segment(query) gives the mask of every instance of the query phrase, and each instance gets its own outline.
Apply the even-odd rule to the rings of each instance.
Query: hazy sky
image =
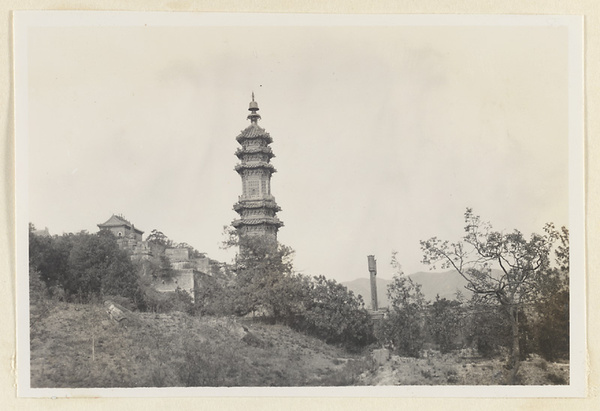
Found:
[[[241,193],[241,179],[234,170],[237,134],[248,125],[248,103],[254,90],[262,118],[260,123],[274,139],[272,191],[282,209],[278,215],[285,225],[279,232],[279,241],[296,249],[295,269],[310,275],[322,274],[343,282],[368,275],[366,255],[376,254],[380,277],[391,278],[390,255],[395,249],[405,272],[423,271],[419,241],[434,236],[454,240],[463,235],[463,213],[468,206],[499,229],[541,232],[545,222],[568,226],[568,30],[560,26],[395,26],[329,27],[281,26],[229,27],[125,26],[87,27],[81,24],[70,27],[38,27],[28,31],[29,220],[54,234],[84,230],[93,232],[114,213],[121,213],[147,234],[156,227],[176,242],[187,242],[216,260],[231,261],[232,253],[219,249],[223,227],[238,216],[231,208]]]

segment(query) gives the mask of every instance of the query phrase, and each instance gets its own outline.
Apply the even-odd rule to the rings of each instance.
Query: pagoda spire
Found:
[[[258,103],[255,100],[254,92],[252,92],[252,100],[249,105],[249,109],[247,110],[251,111],[251,115],[250,113],[247,118],[250,119],[251,123],[253,124],[257,124],[257,121],[262,117],[256,112],[259,111]]]

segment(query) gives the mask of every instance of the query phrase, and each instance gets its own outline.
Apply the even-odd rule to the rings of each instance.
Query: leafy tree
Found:
[[[73,245],[73,234],[66,234],[62,236],[39,236],[34,234],[35,226],[30,223],[29,228],[29,267],[39,273],[39,277],[45,284],[51,294],[62,294],[64,289],[68,268],[68,260],[71,249]]]
[[[569,231],[563,226],[559,235],[560,244],[555,251],[557,267],[549,269],[547,273],[542,277],[540,293],[534,305],[536,318],[532,326],[536,344],[536,348],[545,359],[552,361],[561,358],[568,358],[569,354],[569,264]]]
[[[120,249],[117,244],[115,236],[107,230],[103,230],[97,234],[80,233],[73,237],[73,247],[69,255],[68,264],[68,276],[66,284],[66,288],[69,294],[78,296],[80,301],[87,302],[108,295],[118,295],[130,298],[139,298],[140,291],[135,270],[127,252]]]
[[[308,292],[304,294],[305,302],[304,308],[301,312],[301,328],[308,333],[317,337],[329,343],[339,343],[349,347],[360,347],[368,344],[372,341],[373,325],[369,313],[364,307],[364,303],[361,296],[357,296],[345,286],[323,276],[317,276],[310,281],[307,277],[303,277],[304,285],[309,285]]]
[[[195,291],[195,304],[197,313],[201,315],[232,315],[236,313],[235,309],[237,296],[237,284],[235,280],[235,276],[230,265],[225,263],[221,263],[215,260],[209,259],[209,272],[207,276],[202,276]]]
[[[195,302],[196,312],[200,315],[230,315],[234,314],[234,306],[232,294],[226,285],[213,276],[208,276],[203,279],[200,286],[195,291]]]
[[[173,247],[173,241],[168,238],[163,232],[153,229],[146,239],[147,243],[149,244],[151,249],[156,255],[163,254],[167,248]]]
[[[452,350],[455,346],[461,327],[463,316],[462,307],[460,302],[455,300],[449,300],[445,298],[440,298],[438,294],[431,306],[428,321],[428,328],[434,342],[438,344],[441,352],[446,353]]]
[[[240,239],[238,243],[241,251],[236,257],[236,282],[235,291],[237,295],[236,310],[241,315],[253,312],[258,312],[265,316],[270,317],[276,320],[281,320],[285,310],[282,307],[289,302],[283,301],[289,293],[286,292],[286,284],[293,284],[289,280],[293,273],[292,259],[293,255],[293,249],[279,244],[275,245],[270,241],[258,236],[254,237],[246,236]]]
[[[500,352],[501,347],[510,347],[511,340],[510,337],[511,328],[506,315],[501,307],[497,305],[481,304],[476,299],[472,299],[466,307],[468,314],[465,326],[468,344],[476,348],[480,355],[486,358],[490,358],[496,355]]]
[[[418,357],[424,343],[424,319],[426,302],[420,285],[415,283],[408,277],[404,277],[393,255],[393,264],[398,270],[387,290],[388,298],[390,302],[390,309],[386,317],[379,325],[376,334],[380,343],[393,349],[400,354],[414,357]]]
[[[549,268],[549,254],[553,243],[558,235],[550,223],[544,228],[545,234],[533,234],[528,241],[518,229],[508,234],[492,230],[490,223],[481,222],[480,217],[473,214],[472,209],[468,208],[465,213],[465,235],[462,240],[454,243],[440,240],[435,237],[420,243],[423,254],[423,263],[432,265],[441,264],[441,268],[454,268],[467,282],[466,288],[474,293],[479,302],[500,305],[511,327],[511,340],[508,366],[511,370],[511,383],[516,383],[520,362],[519,326],[519,315],[524,304],[532,301],[538,289],[541,275]],[[494,265],[500,269],[500,275],[491,270]]]
[[[225,247],[238,246],[240,251],[236,259],[236,277],[232,285],[228,288],[233,298],[233,311],[240,316],[252,312],[261,314],[263,318],[267,318],[320,338],[330,343],[339,343],[348,347],[365,345],[372,340],[372,322],[360,296],[356,296],[344,286],[322,276],[311,278],[293,272],[293,249],[258,236],[245,236],[238,239],[234,231],[226,231],[230,236],[225,243]]]

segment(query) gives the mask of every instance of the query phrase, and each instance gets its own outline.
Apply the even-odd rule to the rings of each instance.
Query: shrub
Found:
[[[373,324],[360,296],[356,296],[344,286],[333,280],[328,280],[323,276],[314,277],[308,284],[309,288],[305,292],[303,309],[299,310],[291,327],[298,329],[323,340],[328,343],[339,343],[348,348],[357,348],[366,346],[373,341]]]
[[[159,313],[166,313],[176,311],[184,312],[191,315],[195,314],[195,308],[190,295],[186,292],[178,288],[173,292],[161,292],[157,291],[151,287],[144,290],[143,304],[141,304],[147,311]]]
[[[425,302],[424,297],[420,289],[420,285],[416,284],[410,279],[399,274],[394,276],[393,282],[388,287],[388,296],[391,305],[391,309],[386,318],[380,321],[376,329],[375,335],[381,344],[396,351],[399,354],[414,357],[418,357],[424,343],[424,328]]]
[[[360,296],[356,296],[344,286],[323,276],[313,278],[294,273],[292,262],[293,250],[281,244],[275,245],[270,241],[257,237],[244,237],[231,243],[239,246],[241,251],[236,260],[236,276],[234,284],[227,289],[232,297],[226,299],[225,309],[241,316],[251,313],[259,313],[264,320],[285,324],[295,329],[317,337],[329,343],[341,344],[349,348],[362,347],[372,342],[372,322]],[[211,297],[206,295],[211,289],[221,292],[218,286],[213,284],[204,291],[201,297],[203,309],[208,312],[215,312],[215,304],[211,302]]]
[[[490,358],[498,354],[502,347],[506,347],[510,346],[510,325],[506,319],[506,317],[501,311],[501,307],[490,306],[482,304],[472,303],[470,309],[470,313],[467,325],[468,329],[467,341],[471,346],[475,347],[480,355],[486,358]]]
[[[461,303],[457,301],[452,301],[445,298],[440,299],[438,294],[435,300],[431,306],[427,322],[427,327],[430,334],[442,353],[446,353],[455,348],[462,320],[462,310]]]

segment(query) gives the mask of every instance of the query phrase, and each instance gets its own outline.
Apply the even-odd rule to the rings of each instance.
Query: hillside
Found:
[[[474,350],[464,350],[443,354],[430,350],[420,358],[407,358],[394,355],[382,364],[374,362],[369,351],[353,354],[282,326],[265,324],[260,322],[222,317],[193,317],[181,312],[161,314],[135,312],[126,314],[126,319],[119,323],[109,319],[103,306],[60,303],[53,303],[49,311],[33,320],[31,326],[31,387],[37,388],[184,387],[219,386],[335,386],[364,385],[504,385],[508,373],[501,358],[486,359],[473,355]],[[522,363],[521,384],[543,385],[550,384],[569,384],[569,363],[548,363],[537,356]]]
[[[409,275],[414,282],[422,286],[422,291],[427,300],[434,300],[439,293],[440,298],[455,299],[458,290],[466,297],[470,297],[470,293],[464,288],[466,282],[456,271],[451,270],[442,273],[430,272],[419,272]],[[352,281],[341,283],[356,294],[362,295],[366,306],[371,308],[371,299],[370,282],[369,278],[360,278]],[[391,282],[391,280],[381,278],[377,278],[378,301],[379,307],[387,307],[389,304],[387,296],[387,287]]]
[[[103,306],[55,303],[46,315],[33,323],[31,327],[31,386],[37,388],[213,386],[290,386],[353,385],[364,367],[364,360],[314,338],[295,332],[287,327],[221,317],[194,317],[178,312],[159,314],[134,312],[129,314],[125,324],[110,320]]]

